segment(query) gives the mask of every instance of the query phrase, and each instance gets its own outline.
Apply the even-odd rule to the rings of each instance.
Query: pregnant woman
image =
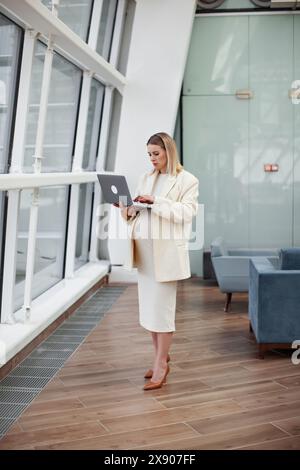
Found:
[[[197,214],[198,200],[198,179],[183,168],[179,161],[175,142],[167,133],[158,133],[150,137],[147,143],[147,150],[154,169],[141,175],[135,194],[135,201],[151,204],[151,208],[138,210],[133,206],[125,207],[121,205],[121,214],[129,225],[129,232],[130,254],[124,266],[128,270],[137,267],[138,279],[139,320],[142,327],[151,332],[155,353],[153,367],[145,373],[145,378],[151,379],[144,385],[144,390],[151,390],[159,388],[166,383],[166,379],[170,369],[168,363],[170,359],[169,352],[175,327],[175,320],[177,280],[191,277],[188,247],[188,241],[190,236],[193,217]]]

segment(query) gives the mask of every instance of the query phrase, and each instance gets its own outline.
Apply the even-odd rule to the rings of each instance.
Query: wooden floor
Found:
[[[247,295],[234,295],[232,312],[224,315],[223,308],[224,297],[215,286],[203,285],[197,278],[179,282],[177,304],[177,330],[171,350],[170,372],[167,385],[156,391],[143,391],[143,374],[152,362],[152,348],[149,334],[138,325],[137,285],[129,285],[99,325],[86,339],[56,376],[32,403],[1,442],[0,449],[238,449],[300,449],[300,366],[291,364],[290,353],[267,353],[264,360],[258,359],[255,342],[248,330],[247,307]]]

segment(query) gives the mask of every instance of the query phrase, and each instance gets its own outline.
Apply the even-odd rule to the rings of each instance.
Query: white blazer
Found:
[[[168,177],[164,183],[162,190],[159,196],[154,196],[154,202],[151,206],[151,232],[153,240],[153,249],[155,280],[160,282],[178,280],[191,277],[188,243],[191,233],[193,217],[197,214],[198,206],[199,183],[198,179],[186,170],[183,170],[176,175]],[[124,268],[130,270],[137,266],[135,258],[134,241],[132,237],[134,225],[140,214],[139,212],[127,220],[128,228],[128,240],[127,251]],[[141,175],[134,196],[143,195],[151,195],[156,178],[159,172],[156,170],[153,172],[147,172]]]

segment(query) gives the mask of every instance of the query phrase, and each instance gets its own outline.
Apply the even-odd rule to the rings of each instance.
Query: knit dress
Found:
[[[153,243],[151,236],[151,209],[143,209],[138,216],[133,227],[132,237],[135,245],[135,256],[138,274],[138,287],[139,319],[140,325],[151,332],[171,332],[175,331],[175,321],[177,281],[159,282],[155,280],[154,268]],[[153,190],[152,195],[159,195],[169,173],[159,173],[157,177]]]

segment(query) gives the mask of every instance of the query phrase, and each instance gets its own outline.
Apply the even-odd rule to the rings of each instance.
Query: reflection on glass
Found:
[[[82,165],[85,170],[91,171],[95,171],[96,158],[98,142],[99,138],[100,123],[102,114],[102,110],[104,91],[104,87],[101,83],[94,79],[93,78],[91,85],[88,116],[85,141],[83,161]]]
[[[136,4],[135,0],[126,0],[126,9],[123,28],[121,35],[122,37],[120,45],[119,55],[117,65],[117,70],[121,72],[124,75],[126,75],[128,58],[130,47],[132,31],[135,13]]]
[[[84,264],[88,262],[89,249],[91,228],[93,191],[93,182],[88,184],[80,184],[78,219],[77,229],[76,244],[75,265],[75,269],[77,269]]]
[[[0,247],[4,246],[3,245],[4,235],[3,231],[4,223],[3,225],[4,215],[4,209],[5,197],[5,193],[2,191],[0,191]],[[3,279],[3,273],[2,254],[2,248],[0,251],[0,279]]]
[[[103,0],[102,12],[101,17],[97,43],[96,50],[104,59],[108,61],[109,59],[110,52],[113,35],[114,26],[118,0]]]
[[[0,14],[0,173],[7,172],[7,161],[9,149],[9,145],[11,134],[11,121],[15,96],[15,90],[17,70],[18,54],[21,37],[21,30],[16,26]]]
[[[79,36],[86,42],[90,23],[91,12],[93,0],[60,0],[58,8],[58,18],[62,21]],[[42,3],[50,9],[52,9],[52,4],[51,0],[42,0]]]
[[[49,172],[70,171],[71,169],[73,148],[81,78],[81,72],[78,68],[56,53],[54,54],[48,105],[47,112],[46,128],[43,152],[42,169],[43,172]],[[24,163],[24,172],[33,172],[34,155],[37,127],[43,70],[46,47],[38,41],[36,49],[34,61],[33,65],[26,139],[26,143]]]
[[[108,171],[114,171],[116,154],[117,140],[119,129],[121,108],[122,104],[122,96],[116,88],[113,93],[111,119],[109,131],[108,144],[106,157],[105,168]]]
[[[63,278],[64,257],[65,245],[68,199],[68,187],[57,186],[44,188],[40,189],[40,197],[38,213],[37,236],[35,257],[32,296],[33,299],[40,295]],[[14,296],[14,311],[18,309],[23,305],[28,239],[30,208],[32,197],[32,190],[24,190],[21,192],[19,218],[18,220],[17,249],[16,276]]]

